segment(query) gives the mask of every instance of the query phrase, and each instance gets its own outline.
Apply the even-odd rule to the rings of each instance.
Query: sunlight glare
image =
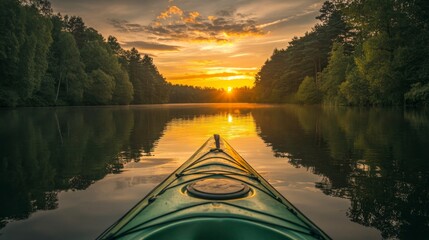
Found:
[[[228,86],[227,91],[228,93],[232,93],[233,88],[230,86]]]
[[[233,118],[231,114],[228,114],[228,123],[232,123],[233,122]]]

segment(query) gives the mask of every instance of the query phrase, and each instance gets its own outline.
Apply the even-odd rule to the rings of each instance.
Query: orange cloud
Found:
[[[253,78],[239,78],[231,80],[220,79],[218,78],[200,79],[202,78],[188,79],[177,80],[171,81],[168,77],[167,80],[174,84],[191,85],[193,86],[206,87],[208,86],[220,89],[228,87],[236,88],[245,86],[249,87],[253,86]]]
[[[194,65],[202,66],[213,65],[218,63],[218,61],[214,60],[195,60],[190,62]]]
[[[173,80],[171,81],[180,80],[206,79],[228,80],[243,79],[253,79],[256,72],[253,68],[238,68],[218,67],[214,67],[210,68],[205,68],[208,70],[204,73],[192,74],[179,75],[173,76],[168,77],[168,80]]]
[[[246,15],[234,12],[236,10],[226,10],[218,11],[216,16],[203,17],[198,11],[184,11],[177,6],[171,6],[159,14],[150,24],[146,26],[134,23],[131,23],[126,20],[116,19],[109,19],[112,26],[122,32],[143,32],[149,34],[151,39],[161,41],[166,40],[175,41],[198,42],[212,42],[218,44],[223,44],[233,42],[238,38],[252,37],[265,35],[267,32],[263,31],[257,24],[255,20]]]
[[[140,41],[126,41],[128,42],[123,42],[122,45],[123,46],[126,48],[130,48],[134,47],[140,50],[145,51],[149,50],[166,51],[180,51],[181,47],[179,46],[170,45],[162,44],[154,42]]]
[[[167,10],[161,13],[160,14],[157,18],[160,19],[166,19],[174,15],[182,16],[183,14],[183,12],[179,7],[175,6],[170,6]]]
[[[185,23],[196,23],[197,16],[198,18],[200,15],[201,14],[195,11],[194,12],[190,12],[189,11],[188,16],[183,19]]]
[[[169,77],[168,80],[182,80],[199,79],[218,78],[229,77],[238,75],[236,73],[224,72],[220,72],[222,73],[217,73],[209,74],[205,73],[199,74],[194,74],[180,75]]]

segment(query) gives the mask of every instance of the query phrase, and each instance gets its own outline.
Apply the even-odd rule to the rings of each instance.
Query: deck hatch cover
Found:
[[[217,200],[224,200],[240,198],[247,196],[250,189],[247,185],[239,181],[230,179],[216,178],[208,178],[210,179],[205,179],[197,181],[192,183],[187,186],[187,190],[191,196],[199,198]]]

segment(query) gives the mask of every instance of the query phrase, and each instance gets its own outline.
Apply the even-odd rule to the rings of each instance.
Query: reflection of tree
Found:
[[[257,125],[260,130],[260,135],[266,143],[272,146],[276,156],[287,157],[294,166],[310,168],[314,173],[324,176],[322,181],[315,184],[326,194],[351,199],[351,205],[347,214],[354,221],[366,226],[376,227],[382,232],[382,236],[386,238],[409,238],[429,235],[429,189],[429,167],[428,156],[426,148],[429,144],[429,116],[428,112],[404,112],[400,109],[362,109],[315,107],[285,106],[287,107],[259,109],[252,112]]]
[[[260,135],[267,144],[271,145],[276,155],[279,156],[287,157],[292,164],[297,167],[305,167],[310,169],[316,174],[324,175],[328,177],[334,186],[330,189],[325,189],[330,191],[339,190],[347,186],[347,174],[350,170],[339,164],[329,164],[335,161],[325,149],[328,147],[325,141],[322,141],[322,135],[320,131],[321,124],[319,116],[321,113],[321,109],[317,107],[313,107],[306,112],[299,112],[303,109],[298,106],[288,106],[280,108],[264,108],[252,110],[252,114],[260,131]],[[304,129],[300,123],[301,119],[307,120],[306,125],[313,124],[313,129],[308,128]],[[343,160],[347,160],[348,151],[344,151],[343,155],[345,156]]]
[[[48,210],[57,208],[58,204],[57,193],[63,190],[82,190],[87,188],[96,181],[102,179],[107,173],[120,173],[125,162],[138,161],[142,155],[150,155],[154,150],[156,143],[162,136],[167,123],[175,118],[191,120],[197,116],[206,115],[213,115],[228,111],[232,109],[202,106],[197,107],[128,106],[130,107],[95,107],[73,108],[4,110],[0,112],[0,133],[1,139],[0,150],[0,228],[4,227],[9,220],[26,219],[32,213],[38,210]]]
[[[129,148],[125,153],[129,159],[139,160],[142,155],[152,155],[149,153],[153,152],[156,141],[161,138],[165,125],[170,119],[169,113],[168,109],[162,108],[145,109],[143,110],[137,108],[132,110],[134,117],[134,126],[133,130],[130,135]]]
[[[63,190],[78,190],[86,188],[109,173],[119,172],[123,163],[132,160],[122,153],[129,151],[136,152],[148,152],[153,151],[154,144],[161,136],[168,119],[164,114],[153,111],[140,111],[114,107],[112,108],[70,108],[48,109],[24,109],[5,111],[0,112],[0,132],[2,139],[0,146],[0,228],[5,226],[8,220],[28,218],[31,213],[40,210],[48,210],[57,208],[58,203],[57,192]],[[142,115],[151,117],[149,119],[138,117]],[[148,126],[142,130],[141,126]]]

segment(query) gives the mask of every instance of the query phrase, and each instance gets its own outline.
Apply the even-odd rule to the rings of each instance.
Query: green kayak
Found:
[[[329,239],[331,238],[307,218],[264,179],[224,140],[217,135],[213,136],[196,153],[127,213],[98,237],[98,239],[116,239],[185,240],[200,239],[204,240],[217,239],[227,240],[276,239]]]

